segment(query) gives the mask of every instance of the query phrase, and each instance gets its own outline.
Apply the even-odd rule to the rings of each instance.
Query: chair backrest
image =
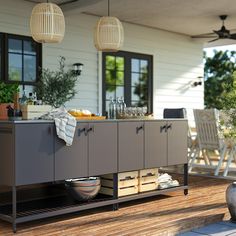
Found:
[[[206,110],[198,109],[193,109],[195,121],[196,126],[198,143],[200,148],[202,149],[215,150],[219,150],[220,148],[219,127],[219,123],[218,114],[216,109],[204,109]]]
[[[163,112],[163,118],[187,118],[187,113],[185,108],[165,108]]]

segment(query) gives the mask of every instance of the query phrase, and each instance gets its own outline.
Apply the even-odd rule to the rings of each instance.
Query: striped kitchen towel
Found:
[[[53,120],[55,121],[56,129],[56,130],[58,137],[64,140],[67,146],[71,146],[72,145],[75,131],[77,122],[75,117],[74,117],[68,113],[66,109],[64,107],[60,107],[62,108],[55,109],[40,117],[40,119]]]

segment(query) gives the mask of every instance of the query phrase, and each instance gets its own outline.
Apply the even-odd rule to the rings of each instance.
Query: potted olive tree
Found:
[[[42,69],[40,79],[37,85],[35,90],[39,99],[41,99],[44,104],[50,105],[53,107],[57,108],[64,105],[66,102],[70,100],[75,96],[76,92],[75,86],[76,86],[77,77],[73,70],[65,70],[65,59],[64,57],[60,57],[59,64],[59,70],[55,71],[53,71],[49,69]]]
[[[19,92],[19,88],[18,84],[7,84],[3,82],[0,82],[0,119],[8,119],[7,110],[7,106],[11,105],[12,106],[13,106],[13,102],[14,96],[15,93]]]

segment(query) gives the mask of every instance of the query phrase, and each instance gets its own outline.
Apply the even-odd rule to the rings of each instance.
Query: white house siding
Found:
[[[203,86],[191,87],[191,82],[195,81],[197,77],[203,75],[202,50],[202,44],[194,42],[187,36],[177,34],[131,24],[124,23],[125,37],[125,42],[122,50],[153,55],[154,88],[153,86],[154,112],[155,116],[161,118],[162,114],[163,108],[186,107],[190,115],[191,108],[203,108]],[[61,44],[43,44],[43,66],[54,69],[58,66],[58,56],[66,56],[66,63],[70,66],[76,62],[80,62],[84,64],[84,69],[77,83],[77,94],[75,98],[67,104],[67,107],[87,108],[94,112],[101,112],[101,58],[97,52],[93,45],[93,32],[97,17],[81,14],[73,15],[67,14],[66,19],[66,32],[64,40]],[[0,31],[2,32],[25,35],[30,35],[29,24],[30,15],[34,4],[19,0],[0,0]]]

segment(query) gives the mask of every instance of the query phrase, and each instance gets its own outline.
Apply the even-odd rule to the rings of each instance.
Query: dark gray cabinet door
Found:
[[[99,175],[111,173],[117,173],[117,123],[115,122],[113,123],[103,122],[99,123],[90,123],[89,126],[88,136],[89,138],[89,175],[91,176],[95,175]]]
[[[88,128],[88,123],[80,123],[76,128],[76,129],[72,146],[66,146],[64,141],[60,139],[56,136],[55,141],[55,180],[62,180],[70,178],[84,177],[88,176],[88,136],[86,135],[86,131]]]
[[[0,185],[5,185],[12,186],[14,183],[14,127],[11,125],[5,124],[1,124],[0,127]]]
[[[118,141],[118,170],[119,172],[126,171],[142,169],[144,168],[144,123],[142,122],[134,122],[128,121],[130,122],[120,122],[118,125],[118,132],[119,136]]]
[[[15,125],[15,175],[16,185],[21,185],[32,184],[37,183],[50,182],[54,180],[54,129],[55,129],[53,124],[19,124],[21,123]]]
[[[146,122],[145,123],[145,168],[149,168],[167,166],[167,134],[165,131],[166,122],[164,121],[148,121]]]
[[[187,163],[187,121],[183,121],[179,120],[180,121],[168,121],[168,126],[170,127],[167,132],[168,136],[168,165],[174,165]]]

